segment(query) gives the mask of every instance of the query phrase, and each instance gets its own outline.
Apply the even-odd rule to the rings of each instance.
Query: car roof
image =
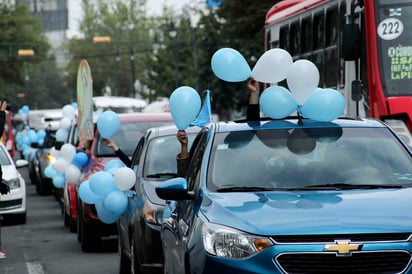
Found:
[[[226,132],[235,131],[254,130],[271,129],[288,128],[319,128],[342,127],[386,127],[386,125],[379,121],[374,119],[362,118],[357,119],[347,118],[341,118],[334,120],[330,122],[326,122],[316,121],[308,119],[299,119],[296,117],[289,117],[291,118],[277,120],[273,119],[265,119],[260,121],[248,122],[244,120],[239,121],[221,122],[214,123],[209,125],[210,126],[214,125],[217,132]]]
[[[173,121],[172,117],[170,113],[149,113],[135,112],[133,113],[119,113],[118,115],[120,119],[121,122],[130,122],[149,121]]]
[[[177,133],[178,129],[175,124],[172,125],[168,125],[157,127],[150,128],[146,131],[148,132],[150,131],[155,133],[152,135],[157,136],[174,135]],[[201,127],[195,126],[191,126],[185,129],[186,133],[198,133],[201,129]]]

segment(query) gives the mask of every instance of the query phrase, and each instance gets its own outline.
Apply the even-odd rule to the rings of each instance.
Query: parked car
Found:
[[[57,142],[55,136],[57,130],[48,128],[45,130],[46,134],[44,138],[44,142],[42,144],[36,143],[31,143],[31,147],[34,149],[33,156],[29,160],[29,176],[32,183],[36,185],[36,190],[37,194],[42,195],[49,195],[54,193],[56,195],[54,186],[51,178],[47,177],[44,172],[46,168],[56,160],[50,152],[52,148],[56,146]]]
[[[164,273],[402,273],[412,272],[411,257],[412,248],[408,243],[411,237],[412,213],[412,154],[408,147],[394,131],[382,122],[368,119],[337,119],[331,122],[317,122],[301,118],[294,118],[246,123],[215,123],[203,128],[192,144],[191,158],[187,178],[175,178],[161,183],[155,188],[159,197],[170,201],[164,212],[161,234],[165,264]]]
[[[177,177],[177,170],[176,157],[181,148],[180,144],[176,137],[177,129],[175,125],[148,129],[146,133],[140,140],[132,157],[132,161],[131,168],[136,172],[136,182],[134,188],[135,194],[128,198],[128,207],[125,212],[121,215],[118,221],[120,256],[120,273],[151,273],[157,270],[162,274],[163,258],[162,248],[160,237],[161,218],[165,205],[165,201],[159,198],[154,191],[156,185],[164,180]],[[188,135],[189,147],[200,127],[191,127],[186,130]]]
[[[118,114],[120,119],[121,127],[111,139],[115,141],[125,154],[131,157],[136,147],[138,141],[144,134],[148,128],[170,124],[174,123],[172,117],[169,113],[132,113],[128,114]],[[87,252],[99,250],[102,238],[118,237],[117,223],[109,224],[101,222],[98,217],[95,206],[90,204],[84,203],[76,194],[77,200],[77,231],[78,239],[81,244],[82,251]],[[89,164],[83,169],[80,181],[81,183],[90,178],[96,172],[104,170],[104,164],[116,157],[112,149],[107,147],[102,144],[102,138],[99,134],[98,130],[96,130],[91,146]],[[76,190],[78,194],[78,186]]]
[[[62,212],[64,219],[64,225],[69,228],[70,232],[77,232],[77,199],[78,199],[76,190],[77,182],[71,182],[67,181],[64,185],[62,191],[63,192],[61,204],[62,208]],[[70,144],[76,147],[77,152],[84,151],[83,144],[82,145],[79,139],[77,123],[72,123],[69,129],[68,138],[66,143]]]
[[[26,219],[27,211],[26,203],[27,199],[26,194],[26,187],[24,179],[18,170],[20,168],[28,165],[28,161],[23,159],[17,159],[15,163],[2,142],[0,142],[0,164],[2,169],[3,177],[3,182],[9,185],[10,189],[9,193],[5,195],[0,195],[0,216],[9,216],[15,219],[16,222],[22,224],[26,223]]]

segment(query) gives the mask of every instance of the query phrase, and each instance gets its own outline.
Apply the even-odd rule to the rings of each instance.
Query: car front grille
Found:
[[[394,241],[407,241],[411,237],[411,233],[374,233],[368,234],[335,234],[313,235],[297,235],[275,236],[270,237],[278,244],[285,243],[289,244],[294,243],[325,243],[334,242],[335,239],[349,239],[353,242],[371,242]]]
[[[22,207],[22,199],[15,199],[17,200],[1,201],[0,202],[0,210],[10,210]]]
[[[288,253],[282,254],[276,257],[275,260],[285,273],[325,274],[344,273],[358,274],[375,273],[402,273],[406,269],[410,262],[411,256],[408,252],[400,251],[389,251],[375,252],[354,252],[349,256],[338,256],[333,253]]]

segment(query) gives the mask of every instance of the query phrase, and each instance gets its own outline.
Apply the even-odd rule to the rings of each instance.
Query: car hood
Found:
[[[412,225],[412,215],[410,210],[412,206],[412,188],[399,189],[359,190],[331,191],[268,192],[242,193],[237,192],[231,193],[204,193],[200,209],[203,215],[211,222],[232,227],[255,234],[266,235],[288,235],[330,233],[363,233],[396,232],[410,232]]]
[[[14,166],[10,165],[3,165],[1,166],[3,175],[3,179],[8,180],[18,177],[18,172],[16,168]]]

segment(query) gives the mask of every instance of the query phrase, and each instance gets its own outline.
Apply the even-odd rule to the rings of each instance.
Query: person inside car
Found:
[[[259,84],[254,78],[250,77],[247,82],[247,86],[249,91],[249,99],[246,116],[246,121],[259,121],[260,117],[260,112],[259,101],[260,91]],[[176,156],[177,166],[177,171],[178,177],[185,177],[187,172],[187,168],[189,163],[188,140],[187,133],[183,130],[178,130],[176,136],[181,145],[181,149],[180,153]]]

